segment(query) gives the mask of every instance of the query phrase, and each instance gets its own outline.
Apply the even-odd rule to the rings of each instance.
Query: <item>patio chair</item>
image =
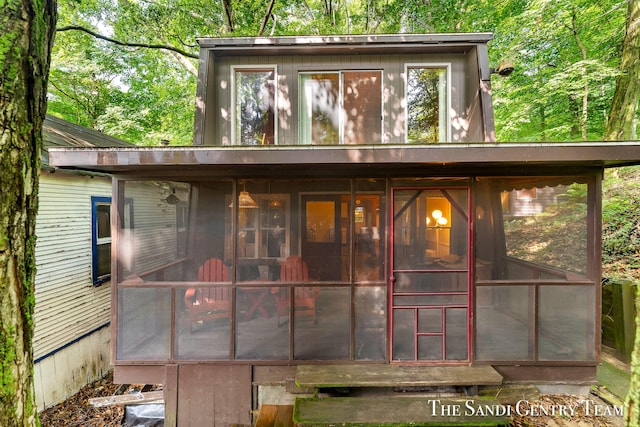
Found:
[[[294,286],[293,290],[294,298],[294,310],[300,314],[311,314],[314,324],[317,324],[316,309],[316,300],[319,292],[319,288],[313,287]],[[298,256],[289,256],[281,267],[280,280],[284,282],[309,282],[309,277],[307,264]],[[280,316],[289,316],[291,312],[291,303],[290,299],[291,293],[291,289],[287,287],[273,287],[271,291],[274,297],[276,306],[276,315],[278,327],[281,326],[280,321]]]
[[[210,286],[211,287],[192,288],[188,288],[185,293],[184,299],[188,314],[191,332],[193,332],[193,324],[202,321],[224,318],[231,318],[232,308],[232,292],[230,287]],[[209,282],[227,282],[229,278],[227,266],[219,259],[212,258],[207,260],[199,267],[198,274],[198,281]]]

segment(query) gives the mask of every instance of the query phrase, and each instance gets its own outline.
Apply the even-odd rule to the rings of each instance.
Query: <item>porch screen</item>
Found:
[[[503,361],[593,361],[595,357],[598,276],[600,260],[595,246],[599,208],[596,204],[596,180],[585,177],[523,177],[523,178],[478,179],[475,209],[477,245],[475,263],[476,295],[476,358],[480,360]]]

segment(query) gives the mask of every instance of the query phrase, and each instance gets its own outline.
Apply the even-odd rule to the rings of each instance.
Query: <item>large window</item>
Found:
[[[300,73],[300,144],[328,145],[337,144],[381,144],[382,114],[382,71],[335,71],[329,72]]]
[[[275,67],[254,67],[250,68],[234,68],[233,72],[234,80],[234,100],[235,104],[234,125],[234,144],[239,145],[268,145],[275,144],[276,105],[276,72]]]
[[[429,65],[406,65],[406,74],[407,142],[421,144],[444,142],[449,140],[448,132],[449,126],[448,114],[449,106],[450,78],[449,65],[433,64]]]

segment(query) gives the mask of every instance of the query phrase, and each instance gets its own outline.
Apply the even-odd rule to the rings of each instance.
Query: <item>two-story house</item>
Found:
[[[395,386],[394,373],[411,373],[406,387],[430,385],[420,374],[437,375],[441,383],[469,386],[507,382],[581,386],[593,384],[600,351],[600,203],[603,168],[640,163],[639,143],[495,143],[491,93],[492,72],[486,51],[491,34],[450,34],[201,39],[194,147],[50,150],[51,162],[59,167],[74,166],[113,174],[112,284],[113,318],[112,360],[116,382],[164,383],[167,423],[182,425],[250,424],[251,412],[263,404],[288,400],[296,386],[359,388],[379,372],[391,376],[385,387]],[[512,216],[509,199],[515,197],[529,207]],[[338,379],[332,382],[325,367],[332,366]],[[175,224],[161,220],[174,211]],[[309,381],[308,372],[326,376]]]

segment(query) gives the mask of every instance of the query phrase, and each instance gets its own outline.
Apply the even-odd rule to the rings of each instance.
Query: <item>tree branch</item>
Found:
[[[225,16],[227,20],[227,23],[229,32],[233,33],[234,31],[233,14],[229,0],[222,0],[223,7],[225,12]]]
[[[265,14],[258,34],[259,36],[263,36],[265,30],[272,13],[273,8],[275,3],[275,0],[271,0],[268,6],[267,10]]]
[[[174,52],[189,58],[198,59],[199,56],[174,47],[167,45],[122,42],[102,35],[89,29],[79,26],[66,26],[57,28],[56,32],[68,31],[75,30],[84,32],[94,37],[120,46],[131,47],[155,49],[162,49]]]

